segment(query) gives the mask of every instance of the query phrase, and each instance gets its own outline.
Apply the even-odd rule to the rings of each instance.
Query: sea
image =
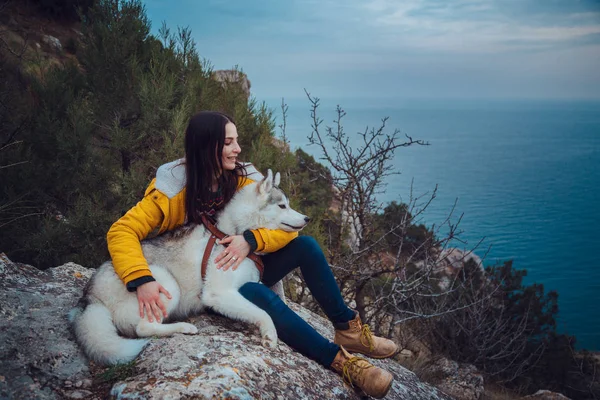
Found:
[[[546,291],[553,290],[559,293],[558,332],[577,336],[576,348],[600,351],[600,292],[600,101],[555,100],[351,99],[323,99],[317,111],[325,126],[335,127],[336,106],[340,105],[346,113],[342,123],[351,143],[358,144],[358,133],[380,125],[382,118],[388,117],[386,132],[399,131],[402,140],[405,134],[429,144],[399,148],[391,162],[395,171],[400,173],[389,178],[378,200],[383,204],[393,201],[406,202],[413,196],[430,196],[437,186],[436,197],[423,214],[421,222],[428,226],[440,226],[453,210],[451,221],[457,222],[459,217],[462,242],[455,242],[456,247],[470,249],[482,240],[475,252],[483,258],[486,266],[512,260],[514,268],[527,270],[526,284],[542,283]],[[308,136],[312,132],[311,105],[307,98],[283,99],[287,106],[285,134],[292,149],[301,148],[318,159],[321,155],[317,147],[309,145]],[[274,112],[277,126],[282,124],[281,98],[264,100]]]

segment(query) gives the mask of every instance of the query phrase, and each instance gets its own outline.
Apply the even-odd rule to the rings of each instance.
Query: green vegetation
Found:
[[[433,240],[433,233],[422,224],[407,223],[415,218],[411,213],[407,204],[393,201],[384,208],[382,213],[376,215],[374,225],[380,230],[374,235],[377,237],[385,236],[385,244],[389,252],[394,254],[401,253],[405,258],[412,255],[415,261],[423,259],[425,257],[423,244]],[[406,232],[399,232],[397,228],[406,225]],[[385,235],[386,232],[391,232],[392,234]]]
[[[113,383],[124,380],[134,375],[135,371],[136,364],[135,360],[128,363],[120,364],[115,365],[106,369],[98,375],[98,379],[103,383]]]
[[[79,19],[79,12],[87,13],[90,7],[94,6],[95,0],[32,0],[32,3],[36,4],[41,13],[53,18],[59,19],[63,21],[73,21]]]
[[[534,392],[541,388],[560,392],[571,398],[587,398],[596,394],[600,388],[594,374],[595,362],[588,353],[574,354],[575,337],[556,334],[556,324],[558,295],[554,290],[546,293],[542,284],[523,285],[523,280],[527,271],[514,269],[510,261],[484,270],[470,259],[459,272],[456,279],[452,284],[452,296],[457,304],[472,304],[468,307],[422,322],[420,329],[435,353],[442,354],[451,359],[475,365],[489,377],[523,393]]]

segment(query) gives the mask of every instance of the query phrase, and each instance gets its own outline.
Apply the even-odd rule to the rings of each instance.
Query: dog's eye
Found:
[[[284,205],[280,204],[279,207],[279,208],[284,209],[286,208],[286,205]]]

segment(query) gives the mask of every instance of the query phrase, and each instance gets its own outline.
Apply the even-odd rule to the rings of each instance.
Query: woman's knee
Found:
[[[310,254],[318,254],[323,253],[317,241],[311,236],[299,236],[292,241],[298,252],[303,255]]]
[[[263,284],[254,282],[249,282],[240,287],[239,291],[245,298],[264,310],[265,309],[274,306],[276,302],[282,300],[269,288]]]

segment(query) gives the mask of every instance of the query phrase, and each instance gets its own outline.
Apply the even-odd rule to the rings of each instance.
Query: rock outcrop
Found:
[[[236,70],[217,70],[212,73],[212,78],[221,83],[226,90],[230,88],[231,85],[239,85],[246,98],[250,98],[250,93],[251,83],[246,74],[240,71]]]
[[[484,392],[484,379],[482,375],[473,365],[467,364],[460,364],[454,361],[444,358],[438,358],[435,362],[431,363],[424,372],[431,378],[427,380],[438,388],[457,399],[464,400],[477,400],[481,399]]]
[[[101,383],[98,367],[89,364],[78,348],[68,326],[67,313],[76,304],[92,271],[72,263],[44,271],[40,271],[30,266],[14,263],[0,253],[0,316],[4,322],[0,328],[0,398],[23,399],[94,398],[142,398],[146,399],[185,398],[213,398],[249,399],[304,398],[357,399],[361,396],[342,381],[341,377],[306,358],[282,343],[275,349],[267,349],[260,344],[258,333],[253,327],[212,314],[204,314],[190,320],[199,328],[199,336],[176,335],[172,338],[154,339],[135,362],[121,369],[109,385]],[[411,372],[392,360],[373,360],[375,364],[386,368],[394,374],[395,380],[387,399],[452,399],[448,395],[421,381]],[[322,318],[292,302],[291,307],[323,334],[331,338],[333,334],[330,324]]]
[[[522,399],[533,400],[570,400],[569,398],[559,393],[553,392],[546,390],[540,390],[535,393],[531,395],[525,397]]]
[[[471,251],[462,250],[458,248],[449,248],[442,250],[442,251],[439,257],[441,261],[441,267],[445,268],[447,274],[452,274],[456,271],[462,269],[465,263],[472,260],[481,268],[483,269],[483,262],[481,258],[473,252]]]
[[[80,388],[72,388],[78,391],[83,390],[83,386],[90,386],[91,378],[88,363],[70,334],[66,316],[81,295],[83,289],[93,271],[72,263],[44,271],[40,271],[30,266],[11,262],[4,254],[0,254],[0,389],[0,390],[0,398],[21,399],[54,399],[68,397],[69,388],[65,388],[65,381],[76,383],[81,382]]]
[[[248,399],[258,398],[275,399],[280,398],[337,399],[360,398],[352,389],[343,383],[341,377],[299,354],[281,342],[277,349],[266,349],[260,345],[258,332],[242,323],[229,321],[219,316],[204,315],[191,320],[200,329],[197,337],[178,335],[168,340],[154,340],[138,358],[135,375],[115,385],[111,394],[116,397],[136,397],[157,399],[170,398],[177,395],[204,398],[210,397]],[[393,361],[375,361],[376,365],[385,367],[395,375],[395,382],[387,398],[394,399],[446,399],[450,398],[427,384],[420,382],[414,374]],[[332,337],[332,330],[324,319],[293,303],[292,308],[324,335]]]
[[[63,47],[59,39],[53,36],[49,35],[44,35],[42,39],[44,43],[50,46],[59,52],[62,51]]]

